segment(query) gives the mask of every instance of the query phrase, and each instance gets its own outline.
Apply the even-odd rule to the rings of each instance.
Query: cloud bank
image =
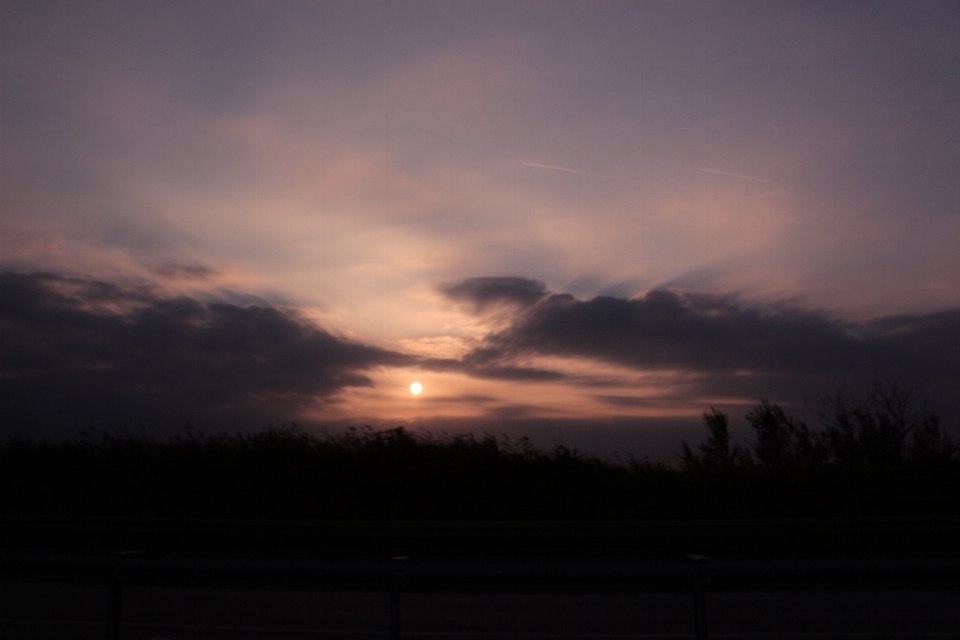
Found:
[[[606,422],[642,417],[645,422],[716,402],[742,404],[766,397],[786,404],[828,393],[840,386],[858,388],[877,376],[918,386],[952,424],[960,414],[955,391],[960,380],[960,309],[924,315],[889,316],[865,322],[839,321],[818,312],[785,306],[758,308],[734,297],[656,289],[634,298],[599,296],[584,300],[548,291],[545,283],[521,277],[477,277],[439,286],[441,293],[484,319],[494,309],[499,324],[460,359],[430,359],[344,339],[302,318],[296,311],[263,304],[238,304],[165,294],[154,286],[123,286],[93,279],[41,273],[0,272],[0,432],[59,435],[90,427],[110,429],[125,425],[163,434],[189,423],[208,429],[243,429],[324,415],[324,407],[341,407],[348,390],[374,386],[378,369],[409,369],[466,377],[465,396],[438,396],[432,406],[442,404],[456,422],[456,407],[484,397],[484,418],[492,429],[505,420],[553,420],[542,413],[560,411],[566,421]],[[534,405],[522,396],[500,397],[495,385],[516,383],[565,395],[562,410],[544,398]],[[416,419],[425,424],[441,419],[427,412]],[[350,405],[345,411],[365,415],[363,405]]]
[[[127,425],[136,428],[175,429],[190,421],[198,426],[237,428],[292,420],[306,407],[334,400],[343,388],[372,384],[364,372],[377,367],[407,365],[415,359],[395,352],[347,341],[302,321],[290,312],[267,306],[206,302],[185,296],[166,297],[148,288],[123,287],[99,281],[40,273],[7,273],[0,274],[0,402],[4,408],[1,419],[4,430],[40,431]]]
[[[885,317],[865,322],[839,321],[816,311],[784,306],[759,309],[733,297],[667,290],[652,290],[632,299],[602,296],[582,301],[566,294],[544,294],[539,301],[518,310],[506,328],[486,336],[482,343],[465,356],[464,361],[479,367],[502,366],[543,356],[600,362],[634,370],[685,372],[699,377],[698,388],[702,396],[755,398],[772,395],[799,401],[804,392],[824,394],[839,386],[861,386],[874,377],[901,380],[928,389],[949,405],[955,403],[950,392],[960,380],[960,309],[930,314]],[[607,399],[608,404],[639,405],[647,402],[615,396]],[[465,288],[453,287],[446,289],[462,296]]]

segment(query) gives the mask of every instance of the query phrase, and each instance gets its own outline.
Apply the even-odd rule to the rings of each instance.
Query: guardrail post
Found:
[[[391,640],[398,640],[400,637],[400,578],[398,574],[394,580],[390,594],[390,636]]]
[[[122,608],[122,584],[120,566],[118,562],[113,578],[110,583],[109,590],[108,616],[106,634],[107,640],[120,640],[120,627]]]
[[[695,626],[695,636],[696,640],[707,640],[708,636],[708,630],[706,600],[706,586],[709,581],[709,577],[706,566],[703,566],[709,559],[705,556],[698,554],[687,554],[688,559],[700,566],[695,567],[693,571],[694,618]]]
[[[122,608],[122,587],[124,578],[126,574],[127,564],[125,558],[139,555],[143,552],[139,548],[114,552],[118,557],[114,565],[114,573],[110,582],[108,598],[108,614],[106,634],[107,640],[120,640]]]
[[[701,570],[694,576],[694,605],[695,627],[695,636],[696,640],[707,640],[708,636],[707,618],[705,588],[707,579],[705,573]]]
[[[401,633],[400,622],[401,624],[400,592],[403,582],[402,568],[398,565],[395,570],[394,577],[390,593],[390,636],[391,640],[399,640]],[[399,563],[405,562],[409,556],[395,556],[392,560]]]

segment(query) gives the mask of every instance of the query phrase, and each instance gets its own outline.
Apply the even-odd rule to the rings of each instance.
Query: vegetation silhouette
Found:
[[[694,451],[685,441],[680,447],[680,473],[700,479],[703,500],[716,501],[738,515],[793,516],[915,515],[960,514],[960,447],[942,429],[939,418],[911,388],[877,381],[862,395],[838,391],[812,407],[823,424],[818,431],[787,414],[781,407],[763,399],[745,417],[756,437],[749,446],[730,446],[726,415],[713,409],[703,417],[711,435]]]
[[[815,407],[823,426],[814,430],[764,398],[745,416],[755,436],[751,443],[731,445],[728,416],[713,408],[702,417],[709,436],[695,448],[683,442],[676,460],[665,462],[613,458],[603,459],[561,446],[544,452],[525,438],[461,435],[414,434],[402,428],[379,432],[368,428],[318,436],[292,425],[250,433],[204,435],[186,428],[180,436],[164,441],[124,430],[57,442],[12,438],[0,445],[0,515],[120,516],[361,520],[617,520],[692,518],[960,514],[960,450],[942,429],[938,417],[907,388],[877,384],[863,396],[837,393]]]

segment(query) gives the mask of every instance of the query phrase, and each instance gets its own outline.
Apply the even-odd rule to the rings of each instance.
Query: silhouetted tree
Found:
[[[886,384],[877,380],[863,397],[840,391],[822,400],[816,411],[825,424],[821,434],[832,462],[845,466],[883,470],[898,465],[909,457],[914,459],[951,458],[956,452],[956,445],[941,429],[938,416],[928,408],[925,400],[918,398],[914,390],[895,383]]]
[[[826,458],[826,451],[818,434],[810,430],[804,422],[786,414],[782,408],[766,399],[762,399],[745,417],[756,434],[756,441],[752,447],[753,457],[758,464],[770,468],[810,468],[822,464]]]
[[[918,463],[940,463],[949,461],[957,456],[960,451],[958,443],[954,441],[942,430],[938,416],[934,413],[926,412],[922,417],[921,421],[912,433],[912,440],[909,452],[911,460]]]
[[[749,462],[749,457],[744,449],[737,445],[731,448],[727,416],[712,406],[710,411],[703,414],[704,423],[710,433],[709,437],[698,446],[699,455],[693,452],[691,448],[685,441],[681,443],[681,460],[684,467],[688,468],[702,467],[708,469],[715,469],[728,468],[738,464],[745,464]]]

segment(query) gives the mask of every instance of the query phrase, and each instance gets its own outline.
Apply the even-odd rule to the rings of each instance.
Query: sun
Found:
[[[422,384],[418,382],[415,382],[410,385],[410,392],[415,395],[418,395],[422,392],[423,388]]]

